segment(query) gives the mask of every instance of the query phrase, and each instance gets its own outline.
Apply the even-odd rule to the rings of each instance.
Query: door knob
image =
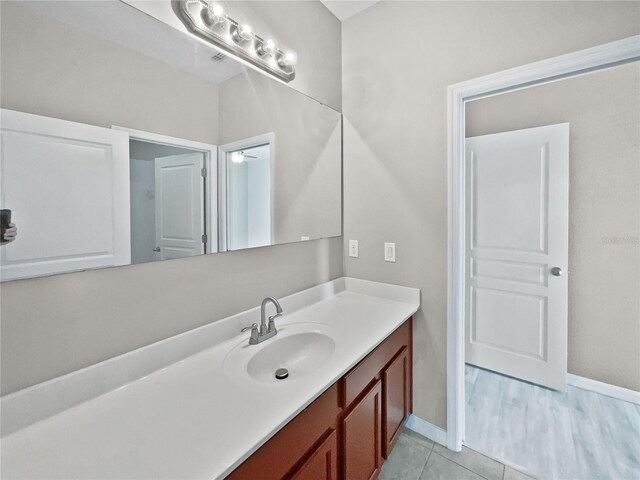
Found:
[[[563,272],[561,268],[559,267],[552,267],[550,271],[551,274],[555,276],[559,277],[561,276]]]
[[[157,246],[152,250],[155,252],[160,252],[161,250],[159,246]]]

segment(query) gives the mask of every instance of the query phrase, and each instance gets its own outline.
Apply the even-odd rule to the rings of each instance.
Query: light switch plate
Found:
[[[358,240],[349,240],[349,256],[352,257],[357,258],[359,255],[359,245]]]
[[[384,260],[387,262],[395,262],[396,260],[396,244],[394,243],[385,243],[384,246]]]
[[[309,241],[310,239],[310,237],[308,236],[301,236],[301,241]]]

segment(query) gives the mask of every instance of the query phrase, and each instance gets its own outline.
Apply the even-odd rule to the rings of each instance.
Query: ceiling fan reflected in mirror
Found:
[[[231,159],[233,163],[241,163],[247,159],[257,159],[258,157],[256,156],[245,154],[244,151],[236,151],[231,154]]]

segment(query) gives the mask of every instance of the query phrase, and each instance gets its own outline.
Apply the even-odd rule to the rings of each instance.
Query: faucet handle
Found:
[[[271,316],[268,317],[269,322],[268,323],[268,327],[267,331],[269,332],[276,331],[275,324],[274,320],[279,317],[282,316],[282,313],[276,313],[275,315]]]
[[[250,326],[248,326],[241,329],[241,332],[244,332],[248,330],[251,330],[251,335],[249,341],[249,345],[253,345],[258,343],[259,336],[259,332],[257,323],[254,323]]]

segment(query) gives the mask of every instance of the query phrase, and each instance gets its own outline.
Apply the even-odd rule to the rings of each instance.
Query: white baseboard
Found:
[[[585,390],[591,391],[620,400],[640,405],[640,392],[613,385],[579,376],[571,374],[567,374],[567,384]]]
[[[446,446],[447,444],[447,431],[413,414],[410,414],[405,423],[405,427],[406,427],[439,444]]]

